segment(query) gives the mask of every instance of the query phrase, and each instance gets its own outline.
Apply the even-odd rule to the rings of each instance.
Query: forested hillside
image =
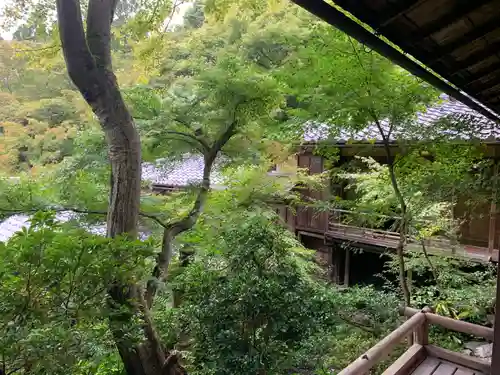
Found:
[[[494,274],[489,266],[406,251],[406,238],[425,239],[437,233],[452,237],[459,220],[451,215],[457,194],[469,194],[471,205],[484,203],[492,193],[491,163],[483,158],[480,139],[460,148],[448,144],[455,131],[474,131],[475,118],[444,118],[414,144],[406,141],[417,132],[415,114],[441,102],[440,93],[352,39],[286,1],[196,1],[188,6],[179,0],[59,1],[13,1],[3,9],[4,29],[14,31],[12,40],[0,40],[0,218],[28,215],[31,223],[0,246],[0,374],[126,374],[130,375],[233,374],[250,375],[331,374],[345,366],[401,322],[396,309],[401,304],[421,308],[428,305],[446,316],[486,324],[493,305]],[[314,253],[303,246],[285,227],[271,205],[276,202],[327,210],[338,206],[402,217],[401,241],[376,286],[362,285],[342,290],[330,284]],[[331,164],[330,172],[312,176],[303,170],[285,178],[272,178],[267,170],[293,156],[307,131],[319,131],[330,140],[348,131],[353,133],[375,124],[385,145],[395,140],[405,144],[404,154],[386,154],[386,166],[360,158],[362,167],[337,168],[338,149],[319,142],[315,151]],[[199,155],[203,161],[202,179],[182,190],[163,196],[153,194],[141,176],[142,162],[182,159],[185,155]],[[296,187],[320,188],[339,178],[350,180],[358,198],[350,202],[305,200]],[[437,329],[430,334],[443,346],[459,349],[468,336],[445,334]],[[224,190],[211,189],[211,172],[221,164]],[[106,225],[106,236],[91,230]]]

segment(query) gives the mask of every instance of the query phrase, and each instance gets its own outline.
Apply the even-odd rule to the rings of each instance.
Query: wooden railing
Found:
[[[391,248],[395,249],[400,238],[400,234],[395,230],[399,229],[401,217],[354,211],[339,209],[334,209],[331,212],[325,234],[331,237],[347,241],[356,242],[381,247]],[[481,261],[488,261],[489,257],[486,249],[478,254],[468,254],[463,245],[455,241],[438,236],[424,239],[424,243],[429,253],[439,254],[446,253],[451,256],[454,256],[477,259]],[[410,235],[407,239],[406,248],[411,251],[422,251],[422,241]],[[377,228],[378,224],[384,220],[394,220],[391,230],[386,230]],[[355,216],[375,218],[375,220],[349,220]],[[419,223],[425,224],[427,222],[420,219]]]
[[[409,374],[427,357],[435,357],[488,374],[491,366],[489,362],[481,359],[454,352],[429,344],[428,339],[428,330],[429,324],[435,324],[447,329],[483,338],[493,341],[493,329],[491,328],[465,322],[434,314],[428,309],[419,310],[410,308],[406,308],[401,311],[409,319],[344,369],[337,375],[365,375],[382,360],[386,359],[396,346],[400,344],[408,335],[412,335],[414,339],[414,344],[385,370],[383,375],[404,375]]]

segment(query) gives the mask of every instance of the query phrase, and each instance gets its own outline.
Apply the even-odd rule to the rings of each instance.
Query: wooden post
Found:
[[[489,256],[492,257],[495,243],[497,207],[496,201],[497,199],[497,186],[498,168],[499,164],[496,160],[493,169],[493,185],[491,202],[490,207],[489,235],[488,244],[488,248]]]
[[[500,262],[498,262],[497,267],[497,280],[496,289],[495,312],[494,330],[493,339],[493,348],[492,357],[491,370],[490,375],[500,375],[500,309],[498,303],[500,300]]]
[[[339,245],[333,245],[332,248],[332,259],[330,264],[331,266],[331,281],[336,284],[340,284],[340,277],[341,269],[340,265],[341,261],[341,249]]]
[[[407,269],[407,276],[406,274],[407,279],[408,291],[411,297],[412,276],[412,271],[411,269]],[[412,346],[416,341],[415,340],[416,332],[418,329],[418,327],[415,331],[410,333],[407,338],[408,346]]]
[[[422,323],[420,327],[416,328],[415,333],[415,343],[416,343],[423,346],[428,345],[428,324],[427,317],[423,323]],[[424,314],[432,311],[429,307],[425,307],[422,311]]]
[[[345,260],[344,279],[344,285],[346,288],[349,287],[350,271],[350,260],[351,256],[350,255],[350,251],[348,247],[347,247],[345,251]]]

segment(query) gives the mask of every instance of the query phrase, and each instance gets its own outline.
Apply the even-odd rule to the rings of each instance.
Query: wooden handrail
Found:
[[[336,222],[331,222],[328,224],[332,227],[348,228],[359,229],[363,229],[371,232],[385,234],[389,234],[395,236],[399,236],[399,232],[394,232],[381,229],[364,227],[365,226],[360,226],[354,225],[344,224]]]
[[[426,317],[425,313],[418,311],[418,313],[413,314],[413,316],[370,349],[344,369],[337,375],[363,375],[390,353],[394,347],[398,344],[411,332],[421,325],[425,323]]]
[[[429,323],[432,324],[438,325],[447,329],[475,336],[484,338],[488,340],[493,341],[493,328],[481,326],[479,325],[466,322],[439,315],[429,312],[424,312],[426,318]],[[407,307],[400,309],[400,313],[405,316],[410,317],[417,315],[423,311],[413,308]]]
[[[373,216],[376,217],[390,219],[400,220],[403,219],[399,216],[393,216],[376,213],[372,213],[368,212],[351,210],[341,209],[335,208],[331,210],[331,211],[335,213],[345,213],[359,215]]]

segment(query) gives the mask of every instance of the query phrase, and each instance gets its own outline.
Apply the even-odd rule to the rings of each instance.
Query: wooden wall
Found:
[[[494,232],[494,248],[500,249],[500,208],[498,206],[493,225],[490,212],[491,208],[490,202],[474,208],[474,212],[467,212],[468,209],[465,204],[466,198],[460,199],[454,210],[455,219],[461,217],[465,219],[460,228],[459,238],[459,242],[463,244],[483,247],[487,248],[490,237],[490,226]],[[298,208],[295,223],[295,229],[315,233],[324,233],[327,226],[329,217],[328,213],[319,213],[310,208]],[[321,173],[324,171],[324,162],[322,157],[314,154],[314,147],[311,146],[303,148],[301,152],[297,155],[297,164],[299,168],[305,168],[309,170],[310,174]],[[321,191],[304,190],[303,194],[314,199],[325,200],[330,199],[334,186],[329,185]],[[496,146],[488,146],[489,154],[496,156],[500,149]],[[351,158],[344,148],[341,151],[341,159],[345,161]],[[365,151],[367,157],[370,153],[367,148]],[[339,189],[335,193],[342,194],[340,187]]]
[[[474,208],[473,212],[467,212],[471,210],[466,205],[465,199],[460,199],[454,210],[454,214],[457,219],[464,219],[460,227],[460,232],[459,243],[483,247],[488,247],[488,244],[490,232],[490,222],[491,216],[490,214],[491,204],[487,203],[481,204]],[[494,248],[499,249],[500,247],[500,216],[497,210],[495,217],[494,231],[493,235],[494,243]]]
[[[315,233],[324,233],[328,223],[328,212],[319,212],[313,209],[314,208],[302,207],[297,209],[296,228],[301,230],[308,231]],[[324,167],[323,158],[308,151],[305,151],[297,155],[297,163],[299,168],[306,168],[310,174],[318,174],[324,172]],[[307,189],[302,190],[302,194],[315,200],[326,200],[330,198],[330,188],[329,184],[323,190],[318,191]]]

